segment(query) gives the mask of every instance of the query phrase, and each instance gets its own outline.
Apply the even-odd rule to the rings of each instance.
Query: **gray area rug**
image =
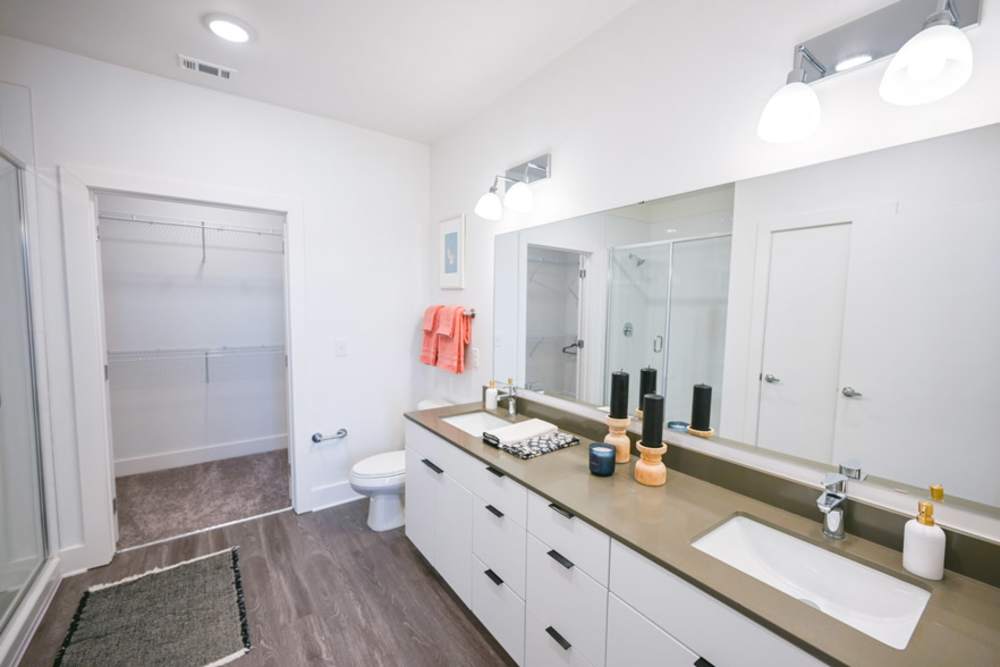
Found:
[[[113,583],[93,586],[84,593],[63,644],[54,663],[56,667],[97,666],[157,666],[198,667],[227,664],[250,651],[251,644],[236,547]]]
[[[119,535],[118,549],[123,549],[290,507],[288,451],[283,449],[274,451],[159,471],[121,477],[116,480],[118,503]]]

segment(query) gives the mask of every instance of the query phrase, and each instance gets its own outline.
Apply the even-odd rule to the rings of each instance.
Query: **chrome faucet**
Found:
[[[844,514],[847,497],[847,483],[848,479],[845,475],[837,473],[827,473],[823,479],[823,493],[817,498],[817,507],[823,515],[823,534],[828,538],[838,540],[845,538],[844,523]]]
[[[507,398],[507,410],[509,416],[516,416],[516,389],[512,378],[508,378],[506,386],[502,387],[498,390],[498,398]]]

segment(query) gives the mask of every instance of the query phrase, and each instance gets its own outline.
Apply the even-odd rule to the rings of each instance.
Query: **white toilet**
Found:
[[[405,484],[405,451],[401,449],[378,454],[361,460],[352,467],[349,478],[350,485],[355,492],[369,497],[368,525],[372,530],[380,532],[400,527],[404,524],[403,495]],[[417,405],[417,410],[423,410],[444,407],[452,404],[437,400],[422,400]]]

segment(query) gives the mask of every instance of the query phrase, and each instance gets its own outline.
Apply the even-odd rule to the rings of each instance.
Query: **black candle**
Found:
[[[693,390],[693,397],[691,423],[691,428],[700,431],[710,431],[710,423],[712,392],[712,387],[704,384],[695,384]]]
[[[647,394],[655,394],[657,390],[657,372],[655,368],[647,367],[640,370],[639,410],[644,410],[644,399]]]
[[[610,417],[616,419],[622,419],[628,417],[628,404],[629,374],[623,371],[617,371],[612,373],[611,382]]]
[[[650,392],[643,397],[643,412],[642,443],[647,446],[654,447],[659,446],[662,441],[664,418],[664,396]]]

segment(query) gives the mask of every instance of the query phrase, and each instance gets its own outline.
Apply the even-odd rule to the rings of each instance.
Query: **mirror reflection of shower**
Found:
[[[579,351],[584,344],[580,335],[580,321],[584,255],[578,252],[527,245],[525,388],[569,399],[578,399],[579,371]]]

